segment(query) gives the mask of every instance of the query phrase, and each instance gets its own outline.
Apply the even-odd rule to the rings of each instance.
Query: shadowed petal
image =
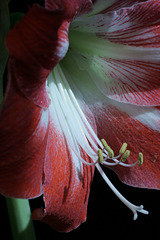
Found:
[[[9,13],[8,4],[7,0],[5,0],[0,2],[0,107],[3,99],[3,76],[5,69],[8,57],[8,54],[5,46],[4,41],[6,35],[9,30],[10,21],[9,17]]]
[[[72,19],[80,15],[85,14],[91,11],[93,7],[92,1],[90,0],[53,0],[45,0],[45,7],[50,10],[54,10],[61,9],[64,13],[65,16],[71,19]]]
[[[0,190],[3,194],[11,197],[30,198],[36,197],[42,193],[42,188],[43,166],[45,158],[46,144],[48,136],[48,126],[49,122],[48,115],[48,108],[50,101],[46,85],[46,78],[52,69],[65,54],[68,48],[68,44],[64,44],[69,41],[67,34],[69,25],[63,17],[61,10],[55,12],[44,9],[38,5],[34,5],[22,19],[7,35],[6,42],[10,57],[8,69],[8,84],[0,115],[0,169],[1,175],[0,186]]]
[[[8,69],[9,76],[8,77],[8,84],[1,112],[0,113],[0,186],[0,192],[6,196],[20,198],[32,198],[38,196],[42,193],[42,183],[43,167],[45,156],[45,148],[47,140],[48,130],[48,111],[37,106],[22,95],[18,88],[16,80],[17,78],[15,68],[14,60],[10,58]]]

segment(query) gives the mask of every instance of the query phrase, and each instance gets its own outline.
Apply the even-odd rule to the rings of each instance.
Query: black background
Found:
[[[121,183],[116,175],[110,169],[105,169],[105,172],[112,182],[128,200],[137,205],[143,204],[146,210],[150,211],[149,215],[144,215],[139,213],[137,221],[133,221],[133,213],[123,205],[116,197],[104,182],[99,173],[95,172],[95,175],[91,190],[88,207],[87,221],[75,230],[69,233],[61,233],[54,231],[50,226],[34,220],[34,226],[37,238],[37,240],[46,239],[44,240],[67,239],[77,239],[81,237],[86,238],[98,237],[98,239],[112,239],[121,238],[125,239],[136,238],[136,239],[145,238],[159,239],[160,231],[160,222],[159,218],[160,212],[160,191],[154,190],[142,189],[130,187]],[[0,231],[1,235],[0,239],[12,240],[12,238],[5,199],[3,196],[0,196],[0,214],[1,218]],[[26,12],[29,4],[31,6],[34,1],[42,5],[43,5],[45,1],[31,0],[25,0],[21,1],[11,0],[10,4],[9,4],[11,12],[17,12],[19,11]],[[42,206],[42,197],[30,201],[31,209]]]

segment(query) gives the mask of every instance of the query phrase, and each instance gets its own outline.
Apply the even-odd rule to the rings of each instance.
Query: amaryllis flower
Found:
[[[125,205],[133,211],[135,220],[138,212],[147,213],[142,206],[135,206],[124,198],[111,183],[105,174],[105,168],[99,165],[107,166],[113,169],[124,183],[134,186],[158,189],[160,188],[160,167],[159,163],[160,153],[160,56],[160,2],[156,0],[145,1],[139,0],[100,0],[91,2],[91,0],[45,0],[45,9],[35,4],[15,27],[7,34],[6,43],[10,56],[8,64],[8,82],[0,117],[0,191],[3,195],[16,198],[34,198],[43,194],[45,208],[36,209],[33,213],[33,218],[49,224],[54,228],[60,231],[70,231],[86,220],[87,207],[90,188],[94,173],[94,167],[96,167],[106,182]]]

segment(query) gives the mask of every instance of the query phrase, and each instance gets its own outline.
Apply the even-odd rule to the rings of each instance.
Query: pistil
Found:
[[[115,194],[124,204],[125,205],[132,211],[134,216],[133,215],[133,220],[136,220],[138,216],[138,215],[137,211],[138,212],[145,214],[149,214],[149,212],[143,209],[143,205],[137,206],[128,201],[114,186],[108,178],[102,169],[99,164],[96,165],[97,169],[107,184]]]

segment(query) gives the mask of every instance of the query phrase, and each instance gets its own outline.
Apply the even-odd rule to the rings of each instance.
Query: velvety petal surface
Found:
[[[42,193],[42,187],[43,167],[46,151],[46,142],[48,138],[48,108],[50,101],[46,84],[46,78],[55,65],[61,60],[68,48],[68,37],[67,39],[68,24],[62,15],[61,10],[57,11],[49,11],[35,4],[22,19],[8,34],[6,39],[6,43],[10,56],[8,71],[8,84],[3,104],[0,115],[0,165],[1,179],[0,190],[3,194],[11,197],[30,198],[38,196]]]
[[[157,105],[160,101],[160,66],[160,56],[159,40],[160,36],[160,22],[159,17],[160,9],[160,5],[159,1],[147,1],[128,7],[105,13],[87,17],[87,20],[81,17],[72,23],[70,32],[71,46],[75,51],[74,55],[81,69],[88,71],[92,79],[103,94],[110,98],[121,102],[130,103],[138,105]]]
[[[63,58],[66,53],[68,49],[68,37],[69,19],[66,19],[63,15],[62,9],[58,9],[55,11],[49,11],[37,5],[34,5],[18,24],[15,25],[14,29],[10,31],[7,37],[6,41],[7,47],[12,57],[16,58],[16,70],[19,76],[17,79],[18,86],[25,96],[36,104],[41,107],[48,107],[50,101],[48,97],[48,93],[46,87],[46,79],[48,75],[57,63]]]
[[[6,196],[20,198],[32,198],[38,196],[42,193],[42,185],[43,167],[45,156],[45,148],[48,136],[48,111],[37,106],[26,98],[19,90],[17,83],[16,67],[13,59],[10,58],[8,68],[8,84],[1,112],[0,113],[0,186],[0,192]]]
[[[54,10],[61,9],[63,11],[64,15],[68,17],[69,19],[73,19],[78,16],[81,15],[85,14],[91,11],[93,7],[93,4],[91,0],[53,0],[45,0],[45,7],[50,10]]]

